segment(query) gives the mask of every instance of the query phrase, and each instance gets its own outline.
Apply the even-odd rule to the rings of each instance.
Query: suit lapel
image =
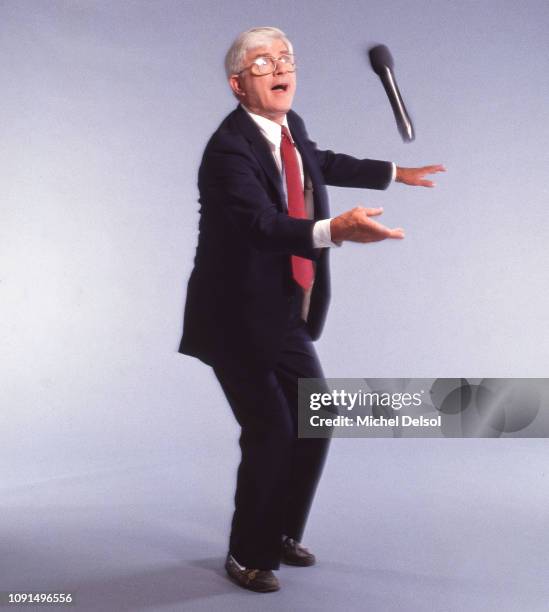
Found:
[[[256,157],[263,168],[268,178],[276,189],[279,195],[280,205],[284,207],[285,197],[280,173],[277,167],[268,143],[261,133],[258,127],[243,108],[240,105],[236,110],[236,116],[240,129],[249,142]]]
[[[253,120],[249,116],[247,112],[239,105],[234,113],[240,131],[249,142],[252,150],[262,167],[266,175],[278,193],[278,205],[282,211],[286,211],[286,198],[280,173],[277,167],[268,143]],[[307,145],[306,136],[301,129],[299,124],[293,117],[294,111],[290,111],[287,116],[290,130],[301,156],[305,173],[309,175],[312,183],[315,213],[315,218],[320,219],[327,217],[327,204],[323,179],[313,150]]]

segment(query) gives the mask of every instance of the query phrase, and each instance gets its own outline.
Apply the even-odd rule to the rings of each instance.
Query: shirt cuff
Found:
[[[393,162],[391,162],[392,165],[392,169],[391,182],[394,182],[396,179],[397,168],[395,163]]]
[[[341,242],[332,242],[330,227],[331,218],[322,220],[316,222],[313,227],[313,247],[316,248],[337,247],[341,246]]]

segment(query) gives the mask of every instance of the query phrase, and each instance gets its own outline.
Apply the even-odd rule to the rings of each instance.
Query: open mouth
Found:
[[[283,92],[287,91],[288,87],[288,84],[284,83],[278,83],[271,88],[272,91],[283,91]]]

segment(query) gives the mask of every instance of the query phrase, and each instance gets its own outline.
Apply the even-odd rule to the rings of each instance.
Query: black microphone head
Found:
[[[372,68],[379,76],[386,68],[392,70],[394,65],[393,58],[387,46],[383,45],[378,45],[369,49],[369,56]]]

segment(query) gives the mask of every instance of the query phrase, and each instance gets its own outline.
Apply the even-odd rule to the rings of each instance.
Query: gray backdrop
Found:
[[[442,162],[449,168],[434,191],[393,185],[384,193],[330,188],[334,215],[357,204],[385,206],[384,223],[406,228],[406,240],[363,246],[347,244],[332,255],[333,297],[327,328],[317,346],[327,377],[544,377],[549,353],[547,267],[547,181],[549,122],[549,5],[545,2],[314,1],[306,2],[1,1],[0,6],[0,81],[2,96],[0,163],[1,411],[5,548],[2,589],[77,589],[90,607],[101,592],[100,609],[123,609],[129,592],[135,593],[130,608],[208,609],[246,602],[219,573],[232,504],[238,430],[209,368],[177,353],[187,278],[192,267],[198,220],[196,173],[206,139],[235,104],[225,81],[221,60],[238,32],[258,24],[282,27],[294,43],[299,66],[295,109],[304,117],[311,137],[323,148],[410,165]],[[310,571],[327,593],[320,596],[305,579],[287,573],[288,591],[317,609],[344,585],[342,609],[424,610],[440,595],[440,609],[546,610],[547,595],[539,575],[548,516],[545,440],[336,440],[307,535],[332,563],[333,578]],[[398,136],[386,97],[365,56],[368,44],[385,42],[393,52],[399,86],[416,125],[417,141],[405,146]],[[283,592],[268,600],[283,608]],[[122,587],[125,578],[139,590]],[[181,583],[181,566],[190,580]]]

